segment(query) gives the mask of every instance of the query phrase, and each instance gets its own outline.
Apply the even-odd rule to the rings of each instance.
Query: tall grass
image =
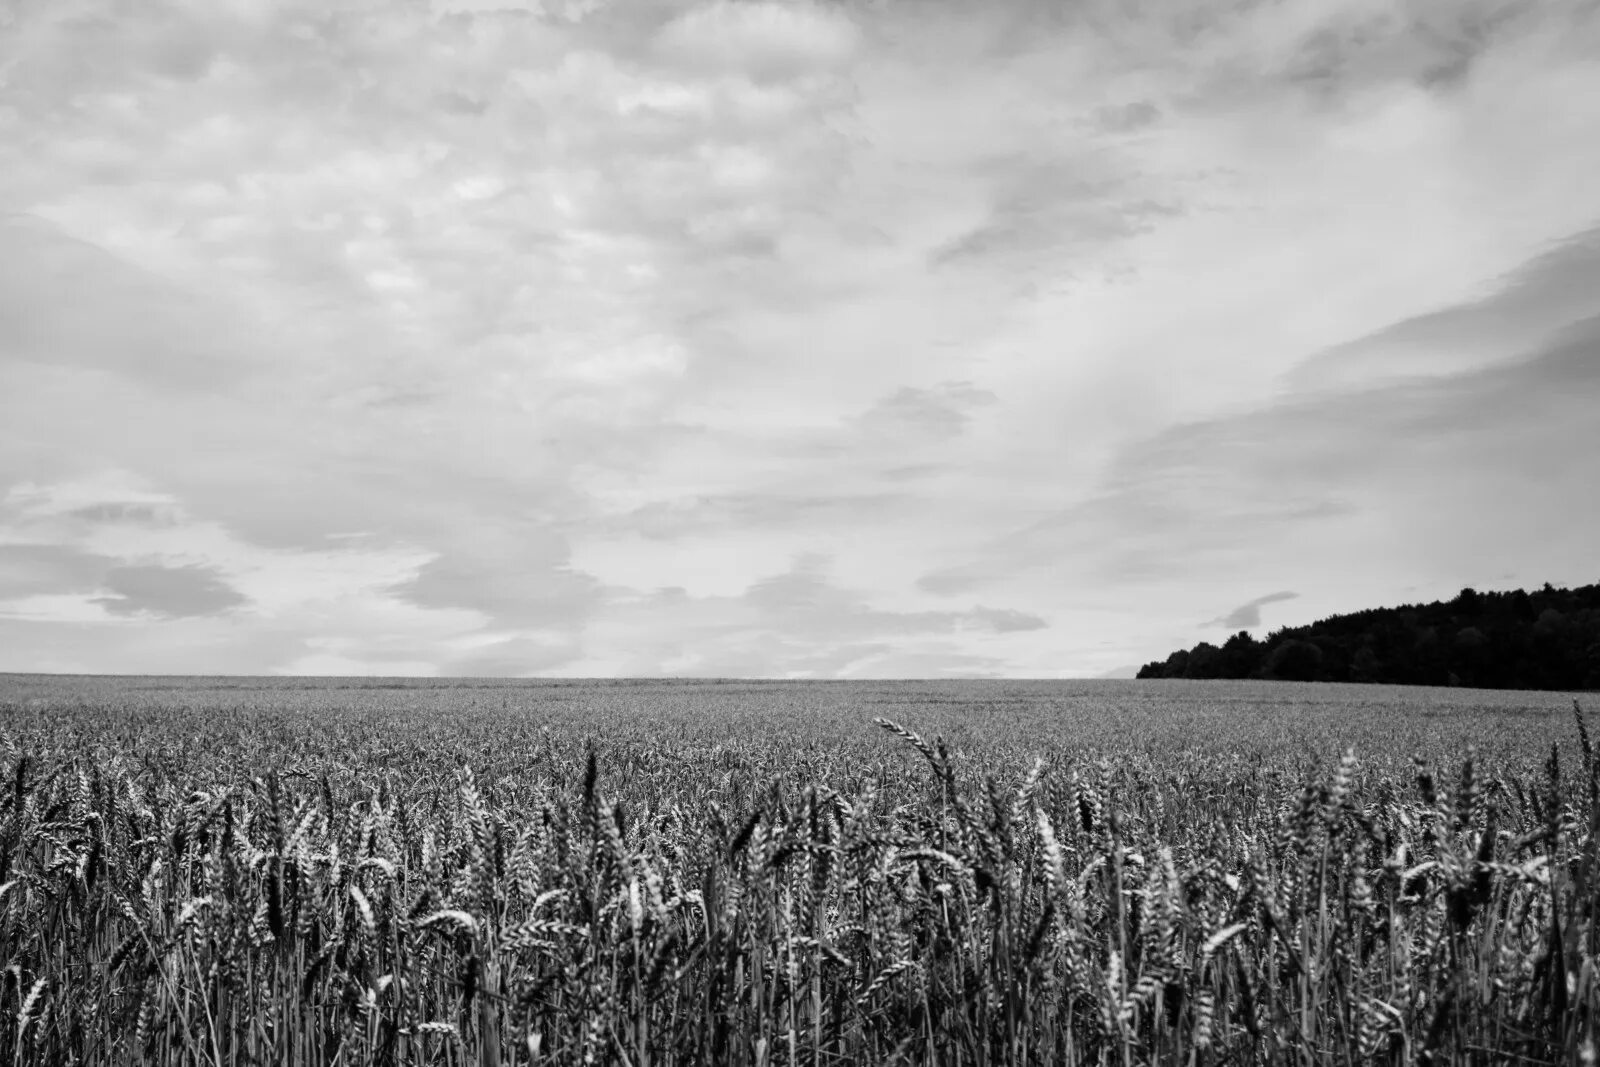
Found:
[[[853,777],[815,753],[792,754],[802,773],[757,780],[718,753],[531,751],[526,772],[481,781],[467,765],[445,770],[424,746],[403,738],[363,739],[351,724],[331,759],[313,753],[306,722],[278,734],[278,758],[228,763],[229,745],[117,746],[116,718],[64,715],[9,732],[0,815],[0,1046],[14,1063],[351,1064],[1162,1064],[1569,1063],[1595,1060],[1600,769],[1576,705],[1576,747],[1535,772],[1488,770],[1484,758],[1375,774],[1351,753],[1300,785],[1275,767],[1235,773],[1178,749],[1122,760],[1053,757],[1014,767],[973,766],[942,742],[883,719],[905,756]]]

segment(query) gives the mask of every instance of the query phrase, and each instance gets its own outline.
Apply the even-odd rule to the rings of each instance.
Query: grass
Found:
[[[0,960],[0,1051],[19,1063],[1187,1064],[1568,1063],[1594,1060],[1600,775],[1581,715],[1552,695],[1208,683],[775,685],[406,683],[40,679],[0,678]]]

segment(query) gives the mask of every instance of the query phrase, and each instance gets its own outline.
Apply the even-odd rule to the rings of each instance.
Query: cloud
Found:
[[[975,387],[969,382],[950,382],[931,389],[903,387],[878,401],[859,420],[860,427],[870,435],[897,436],[907,434],[937,439],[946,439],[958,436],[965,430],[975,409],[996,403],[997,398],[992,392]]]
[[[167,619],[154,626],[149,620],[123,619],[105,623],[103,610],[97,607],[95,613],[102,620],[53,618],[0,612],[0,670],[26,672],[136,674],[271,674],[276,665],[294,663],[306,655],[305,635],[290,628],[270,628],[241,625],[237,616],[222,620],[213,616]],[[356,662],[357,673],[374,669]]]
[[[1046,620],[1037,615],[1013,609],[992,609],[977,607],[970,612],[969,617],[999,633],[1010,633],[1031,631],[1047,628],[1049,624]]]
[[[336,538],[315,549],[269,548],[240,539],[220,524],[195,517],[180,501],[125,473],[110,472],[96,479],[47,485],[23,483],[0,497],[0,610],[11,636],[0,650],[5,669],[89,670],[265,673],[325,669],[359,673],[399,663],[406,673],[431,673],[458,643],[472,644],[484,617],[477,612],[442,607],[426,611],[390,597],[387,590],[431,559],[431,553],[381,544],[366,536]]]
[[[1533,353],[1579,322],[1600,314],[1600,226],[1561,240],[1506,276],[1480,298],[1412,317],[1308,358],[1290,371],[1286,380],[1296,390],[1313,391],[1425,376],[1458,374]]]
[[[1098,673],[1182,641],[1193,620],[1267,589],[1297,589],[1306,613],[1470,573],[1581,568],[1593,435],[1575,399],[1587,391],[1600,144],[1600,23],[1589,4],[1176,1],[1158,6],[924,2],[460,1],[364,4],[360,19],[297,0],[274,5],[165,5],[140,14],[33,4],[0,34],[8,134],[0,149],[0,514],[0,541],[43,553],[14,560],[1,652],[13,663],[362,672]],[[117,616],[104,603],[200,610],[209,575],[247,600],[226,616]],[[117,597],[106,576],[127,566],[143,572]]]
[[[86,242],[73,238],[45,220],[27,216],[0,217],[0,357],[61,366],[80,366],[124,375],[168,389],[214,388],[265,369],[265,358],[249,325],[210,302]],[[94,306],[95,314],[84,314],[84,306]]]
[[[432,0],[432,10],[437,15],[453,15],[457,14],[480,15],[492,15],[510,13],[521,15],[536,15],[542,13],[546,6],[542,0]]]
[[[969,261],[1047,253],[1063,245],[1103,246],[1145,230],[1153,220],[1182,213],[1175,203],[1157,203],[1158,191],[1142,186],[1134,175],[1119,171],[1103,149],[1083,147],[1078,155],[1064,153],[1058,158],[1042,157],[1034,147],[984,161],[973,169],[990,189],[982,222],[948,240],[932,252],[930,259],[938,267],[958,266]]]
[[[1096,122],[1102,127],[1112,131],[1121,132],[1139,129],[1158,121],[1161,116],[1161,110],[1149,100],[1135,100],[1123,104],[1102,106],[1094,112]]]
[[[970,591],[982,585],[986,576],[996,573],[981,565],[963,565],[945,568],[922,575],[917,580],[916,585],[919,590],[935,595],[944,596],[956,595]]]
[[[91,524],[139,524],[162,525],[172,521],[171,509],[162,505],[140,502],[107,501],[85,505],[71,510],[68,514],[75,519],[79,519]]]
[[[1403,8],[1351,5],[1334,11],[1328,19],[1302,38],[1291,54],[1283,72],[1291,83],[1316,93],[1334,95],[1354,87],[1392,79],[1405,79],[1437,91],[1459,86],[1470,74],[1474,63],[1503,35],[1530,21],[1535,12],[1532,4],[1448,3],[1422,3]]]
[[[168,566],[157,564],[126,564],[108,556],[60,544],[0,544],[0,603],[82,595],[89,603],[100,605],[110,616],[148,616],[168,619],[220,615],[249,602],[215,570],[202,565]]]
[[[658,54],[691,70],[746,74],[758,80],[781,80],[843,65],[853,58],[860,36],[844,8],[803,1],[791,3],[713,0],[693,8],[669,22],[655,39]]]
[[[1294,599],[1299,595],[1293,592],[1283,591],[1259,597],[1243,604],[1224,615],[1205,624],[1207,626],[1221,626],[1234,630],[1255,628],[1261,625],[1260,608],[1267,604]]]
[[[524,624],[570,623],[577,621],[592,598],[593,581],[538,559],[530,565],[511,554],[490,561],[453,555],[439,557],[423,565],[414,577],[393,587],[392,592],[400,599],[424,608],[464,608],[483,612],[491,621]]]
[[[1003,633],[1042,629],[1049,624],[1041,618],[1021,611],[975,607],[966,611],[887,611],[873,608],[862,595],[834,585],[827,577],[828,559],[815,553],[797,557],[788,571],[761,579],[747,589],[740,603],[754,609],[763,621],[788,633],[813,637],[877,636],[923,632],[946,633],[962,629],[975,629]]]
[[[899,679],[935,678],[962,679],[988,679],[1004,677],[1012,673],[1004,657],[983,655],[946,648],[922,650],[902,650],[884,649],[838,672],[839,676]],[[820,672],[815,676],[828,676]]]
[[[73,593],[92,591],[100,585],[112,561],[67,545],[43,543],[0,544],[0,600],[9,600],[43,594]]]
[[[572,662],[580,657],[581,650],[563,642],[550,642],[528,637],[510,637],[481,646],[446,663],[440,673],[447,676],[472,677],[513,677],[534,676]]]
[[[652,566],[640,557],[641,542],[666,543],[659,551],[668,555],[678,545],[734,533],[768,536],[849,529],[871,522],[904,521],[907,506],[919,498],[911,483],[933,479],[952,468],[964,437],[1000,399],[991,392],[960,380],[925,387],[903,386],[883,395],[859,412],[776,435],[752,430],[744,454],[769,469],[758,482],[741,481],[739,488],[728,492],[709,484],[681,484],[651,493],[646,501],[617,509],[588,525],[590,537],[579,561],[581,565],[608,571],[612,581],[627,585],[645,585]],[[710,435],[704,430],[683,434],[684,443],[698,445]],[[632,560],[624,572],[615,569],[616,557],[625,552]],[[726,466],[727,451],[715,460]]]
[[[1099,493],[987,545],[980,560],[929,572],[917,583],[925,590],[947,596],[1007,588],[1011,578],[1048,569],[1081,581],[1107,574],[1125,586],[1158,586],[1198,572],[1215,580],[1274,579],[1315,585],[1300,595],[1319,614],[1392,601],[1407,582],[1448,590],[1497,574],[1512,560],[1528,582],[1580,571],[1593,560],[1583,534],[1600,516],[1589,486],[1600,483],[1600,431],[1586,400],[1600,390],[1600,316],[1568,326],[1536,354],[1457,374],[1438,374],[1380,388],[1288,394],[1277,402],[1238,415],[1176,426],[1121,452]],[[1286,596],[1252,601],[1214,624],[1251,627],[1257,606]]]
[[[805,553],[791,560],[787,568],[760,578],[733,595],[695,595],[680,587],[667,587],[643,596],[613,590],[591,626],[586,659],[563,665],[562,673],[582,675],[596,672],[632,675],[688,674],[775,677],[828,676],[893,677],[911,664],[945,658],[952,671],[983,674],[998,669],[1003,657],[981,650],[987,645],[1048,627],[1050,622],[1027,611],[976,606],[961,610],[893,610],[875,606],[865,593],[834,580],[828,556]],[[619,658],[595,657],[595,645],[628,651]]]
[[[858,522],[868,520],[874,514],[891,514],[899,496],[889,493],[818,495],[749,492],[677,498],[649,503],[609,520],[608,526],[618,534],[635,534],[652,540],[679,540],[718,530],[777,530],[820,521]]]
[[[147,615],[169,619],[223,614],[249,602],[214,571],[204,566],[167,567],[156,565],[130,565],[111,568],[105,575],[104,584],[112,595],[94,599],[111,614],[119,616],[136,616]]]
[[[1112,680],[1124,680],[1136,678],[1142,666],[1138,664],[1125,664],[1095,675],[1097,679]]]

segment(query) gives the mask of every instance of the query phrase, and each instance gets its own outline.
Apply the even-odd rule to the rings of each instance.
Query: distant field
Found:
[[[203,753],[234,745],[276,744],[294,738],[296,754],[314,756],[299,745],[360,731],[360,747],[425,743],[451,759],[471,762],[479,774],[517,774],[515,754],[533,743],[565,753],[594,743],[602,750],[693,753],[718,746],[766,769],[826,766],[850,771],[859,757],[901,756],[903,747],[872,724],[881,715],[930,736],[937,734],[992,773],[1020,771],[1032,756],[1186,752],[1211,758],[1273,763],[1285,769],[1327,768],[1352,745],[1367,766],[1408,766],[1412,754],[1455,759],[1475,744],[1489,761],[1523,767],[1541,765],[1553,741],[1572,741],[1572,693],[1224,681],[1038,681],[864,682],[547,681],[468,679],[83,677],[0,675],[0,705],[12,736],[70,726],[74,737],[116,737],[171,754],[176,732]]]
[[[828,1064],[1568,1062],[1594,1047],[1600,955],[1600,776],[1567,694],[1242,682],[745,682],[0,677],[0,946],[13,969],[0,987],[0,1041],[19,1062]]]

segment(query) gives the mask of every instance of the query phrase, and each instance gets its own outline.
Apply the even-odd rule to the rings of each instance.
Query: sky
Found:
[[[1600,2],[1582,0],[0,0],[0,670],[126,673],[830,677],[1113,677],[1180,647],[1458,591],[1600,582]]]

